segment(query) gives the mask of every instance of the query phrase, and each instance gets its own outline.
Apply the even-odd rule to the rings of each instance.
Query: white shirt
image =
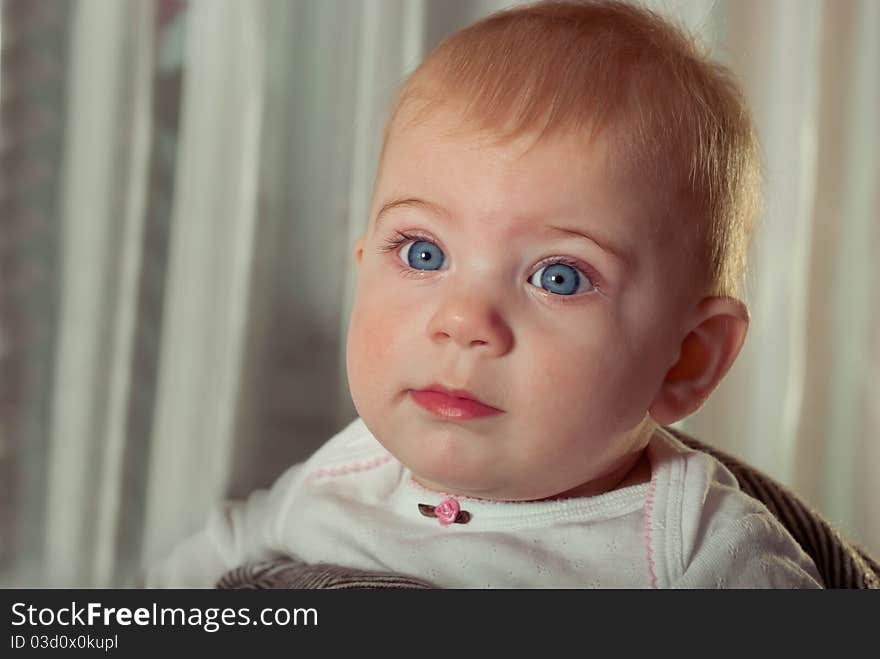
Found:
[[[291,467],[270,489],[257,491],[245,502],[225,504],[210,516],[204,530],[179,545],[166,560],[147,573],[147,587],[212,587],[226,570],[250,562],[291,555],[310,563],[333,563],[356,569],[390,571],[424,579],[445,587],[507,588],[584,587],[643,588],[822,587],[815,565],[764,505],[740,491],[733,475],[712,456],[689,449],[667,432],[658,429],[647,447],[652,481],[589,497],[533,502],[502,502],[454,497],[470,521],[445,525],[419,512],[419,504],[437,505],[448,496],[425,489],[413,481],[411,473],[380,445],[358,418],[303,463]]]

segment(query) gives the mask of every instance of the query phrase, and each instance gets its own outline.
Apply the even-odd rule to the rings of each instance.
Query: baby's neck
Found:
[[[651,465],[645,448],[624,463],[617,469],[603,477],[583,484],[561,493],[547,498],[549,500],[594,496],[621,489],[650,482],[651,476]]]

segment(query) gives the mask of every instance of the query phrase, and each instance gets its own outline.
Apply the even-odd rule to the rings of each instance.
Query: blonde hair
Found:
[[[674,205],[668,212],[679,213],[683,204],[697,220],[687,227],[681,241],[698,245],[695,252],[709,292],[719,295],[737,295],[752,227],[759,208],[760,166],[752,122],[738,85],[726,68],[709,60],[685,32],[649,10],[614,0],[545,1],[495,13],[449,36],[437,46],[403,84],[386,126],[386,141],[405,106],[409,117],[424,117],[440,104],[455,104],[463,109],[462,120],[506,138],[530,132],[578,134],[591,138],[601,131],[614,140],[615,166],[656,185]]]

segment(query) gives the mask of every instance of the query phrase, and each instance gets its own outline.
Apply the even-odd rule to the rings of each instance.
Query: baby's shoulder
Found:
[[[654,487],[664,489],[663,495],[671,500],[672,505],[681,509],[684,514],[682,523],[706,516],[718,520],[726,518],[738,518],[755,512],[771,514],[761,502],[742,491],[735,476],[728,468],[711,454],[688,447],[670,433],[660,428],[650,446],[652,469],[658,472]]]
[[[679,578],[690,587],[720,586],[775,587],[791,584],[801,587],[815,587],[818,576],[813,563],[782,524],[762,502],[742,491],[734,474],[718,460],[707,453],[687,447],[669,433],[654,448],[661,472],[656,488],[664,491],[656,524],[663,529],[660,535],[667,541],[664,553],[669,561],[670,576],[674,582]]]
[[[329,439],[305,460],[289,467],[270,487],[268,493],[264,490],[259,490],[251,495],[248,500],[258,502],[261,510],[271,510],[273,519],[284,519],[302,500],[302,496],[310,490],[309,486],[315,482],[330,480],[325,477],[340,475],[364,470],[373,465],[383,464],[390,460],[390,456],[367,428],[360,418],[357,418]]]
[[[357,465],[361,461],[367,461],[385,456],[387,452],[365,425],[361,418],[357,417],[323,444],[303,465],[303,471],[307,474],[323,469],[343,468],[347,465]]]

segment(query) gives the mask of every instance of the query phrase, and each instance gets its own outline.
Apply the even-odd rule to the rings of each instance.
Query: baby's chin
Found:
[[[566,489],[552,488],[548,489],[543,485],[538,489],[519,486],[493,485],[486,482],[470,483],[463,483],[459,481],[455,483],[440,483],[422,478],[413,473],[412,479],[415,484],[424,489],[439,495],[448,495],[488,501],[503,502],[523,502],[552,500],[565,495]]]
[[[439,494],[461,496],[484,499],[503,499],[508,488],[504,483],[499,482],[497,475],[492,473],[491,466],[446,453],[414,450],[412,444],[402,446],[393,442],[384,443],[380,438],[380,443],[410,472],[414,483],[423,488]]]
[[[512,501],[529,500],[507,495],[503,490],[487,487],[485,483],[469,484],[463,486],[457,483],[440,483],[423,478],[413,473],[412,478],[413,482],[421,488],[437,495],[451,496],[490,501]]]
[[[525,473],[521,477],[491,469],[490,465],[483,466],[476,464],[465,465],[460,463],[451,466],[447,463],[438,463],[425,460],[423,455],[422,459],[408,460],[398,460],[411,472],[413,482],[424,489],[440,494],[492,501],[531,501],[551,498],[566,488],[558,488],[545,482],[535,482],[533,474],[531,479]]]

